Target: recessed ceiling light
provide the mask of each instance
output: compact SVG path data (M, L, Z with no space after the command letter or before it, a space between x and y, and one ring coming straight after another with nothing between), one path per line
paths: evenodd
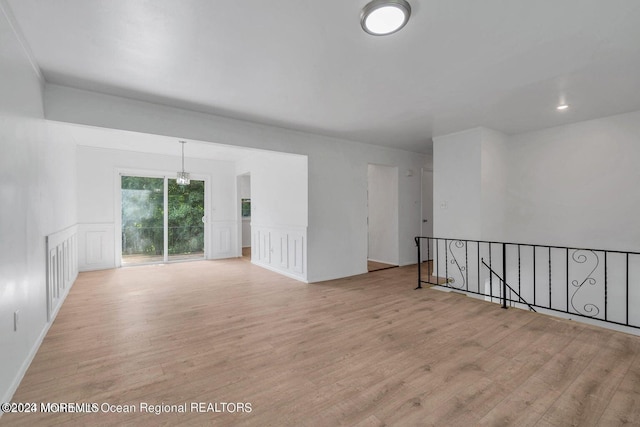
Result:
M373 0L362 9L361 16L361 25L365 32L374 35L388 35L396 32L405 26L409 19L411 12L411 8L408 2L404 0Z
M557 110L564 110L568 109L569 106L566 104L562 104L557 106Z

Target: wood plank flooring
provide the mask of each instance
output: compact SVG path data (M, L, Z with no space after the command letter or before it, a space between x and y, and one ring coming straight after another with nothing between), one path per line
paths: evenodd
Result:
M368 272L370 272L393 268L397 267L397 265L390 264L374 261L368 260L367 263L368 268Z
M250 259L251 257L251 247L243 247L242 250L242 256Z
M595 426L640 425L640 338L633 336L516 309L502 310L495 304L431 289L414 290L416 266L396 268L324 283L302 284L238 259L146 266L81 274L15 395L13 402L64 402L133 405L135 413L66 413L4 414L0 425L22 426L149 425L345 426ZM251 403L251 412L190 412L191 402L218 403ZM187 404L187 413L141 413L142 404Z

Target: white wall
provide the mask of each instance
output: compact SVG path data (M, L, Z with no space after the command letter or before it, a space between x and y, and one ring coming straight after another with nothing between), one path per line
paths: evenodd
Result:
M240 198L251 198L251 179L250 174L246 174L244 175L240 175L239 178L239 187L238 189Z
M435 235L439 237L454 237L605 249L640 251L640 229L637 218L640 211L640 198L637 187L640 177L640 111L522 134L507 136L491 130L479 128L434 139L434 187ZM442 202L447 202L447 209L439 208Z
M374 261L397 265L399 256L398 255L398 168L379 165L368 165L368 249L368 259Z
M471 130L434 138L434 178L433 198L434 208L434 237L474 239L482 239L482 186L481 177L482 127Z
M507 154L508 174L506 217L505 226L507 234L517 241L596 248L640 251L640 228L637 215L640 211L640 193L637 186L640 181L640 111L513 136L509 138Z
M397 166L399 170L399 264L415 263L415 245L412 238L420 233L420 169L427 161L427 156L414 153L369 145L189 111L48 84L45 89L45 108L47 117L53 120L191 139L299 154L308 156L308 280L313 282L364 273L367 271L367 210L366 203L367 167L369 163ZM414 172L408 176L408 169ZM251 184L256 185L255 177Z
M77 162L78 196L79 246L80 270L86 270L115 267L118 263L116 256L116 247L119 243L118 222L119 172L161 174L166 173L172 177L180 167L181 160L179 155L171 156L101 148L79 146L77 150ZM233 162L191 158L185 157L185 168L196 178L207 178L210 204L206 213L209 239L209 251L208 258L217 258L235 256L236 251L235 238L237 223L235 201L235 166ZM98 259L97 252L104 256L104 259ZM176 153L181 148L176 141Z
M76 221L75 144L55 127L43 121L42 83L37 69L33 67L12 29L0 3L0 92L0 182L0 402L9 402L48 328L45 277L45 236L73 225ZM14 311L19 311L18 331L14 331Z
M508 140L506 135L486 128L482 128L481 153L481 177L480 181L481 189L481 235L483 240L509 241L509 235L506 229L506 207L507 187L509 182L508 169L510 162L507 156Z

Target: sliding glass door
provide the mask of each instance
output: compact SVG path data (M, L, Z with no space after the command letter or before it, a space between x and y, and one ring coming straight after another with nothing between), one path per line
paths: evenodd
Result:
M205 211L205 181L191 180L190 185L177 185L176 179L121 175L122 237L122 265L196 259L203 259L205 255L205 225L203 220Z
M168 248L169 260L200 259L204 258L204 236L205 232L203 219L204 215L204 209L205 185L204 181L191 180L189 185L178 185L175 179L168 179Z
M122 211L122 265L164 261L164 178L156 178L129 176L121 176Z

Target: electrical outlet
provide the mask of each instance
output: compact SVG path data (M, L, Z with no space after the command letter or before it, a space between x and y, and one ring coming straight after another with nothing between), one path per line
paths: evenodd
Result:
M442 209L447 209L448 207L447 202L445 201L443 202L441 202L440 207Z
M16 310L14 313L14 331L16 332L18 331L19 317L19 310Z

